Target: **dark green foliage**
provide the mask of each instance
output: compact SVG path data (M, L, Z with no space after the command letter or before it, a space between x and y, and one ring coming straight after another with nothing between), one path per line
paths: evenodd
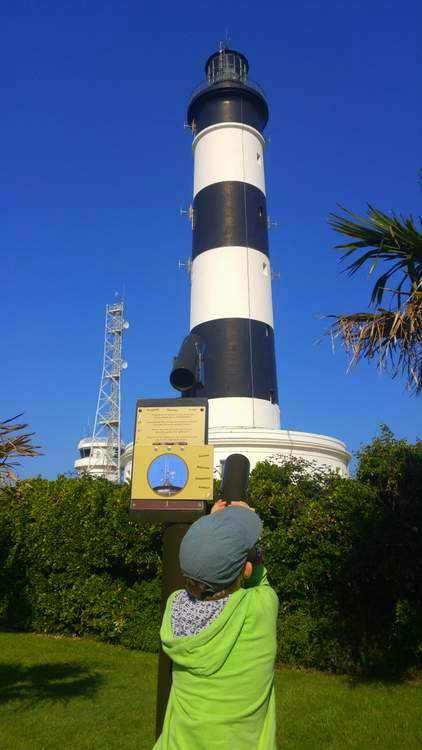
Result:
M115 486L104 480L60 477L52 482L39 478L2 489L0 497L0 622L8 626L45 632L93 634L104 639L147 650L157 650L160 594L159 578L161 562L161 529L151 524L128 524L127 513L129 488Z
M377 601L377 628L384 627L385 639L390 659L394 660L405 655L411 661L415 652L422 660L422 441L417 441L413 446L404 440L396 440L388 428L383 426L379 437L360 452L357 473L358 480L373 487L376 492L378 519L372 559L372 573L370 585L362 586L362 595L368 600Z
M412 445L396 438L384 427L379 437L360 452L355 479L346 479L297 459L258 465L250 476L249 501L265 521L263 540L270 579L280 598L279 637L279 660L287 664L350 673L397 673L422 661L422 442ZM55 482L37 479L2 488L0 496L0 622L5 626L51 633L88 634L133 648L157 651L160 611L161 529L151 524L128 524L127 513L129 487L117 487L104 480L58 478Z
M270 579L280 598L279 655L281 661L291 664L345 672L399 671L422 659L422 443L414 445L396 439L384 428L380 436L360 453L356 479L344 479L331 472L317 471L305 462L295 459L278 464L263 463L257 466L251 477L249 500L265 521L264 544Z

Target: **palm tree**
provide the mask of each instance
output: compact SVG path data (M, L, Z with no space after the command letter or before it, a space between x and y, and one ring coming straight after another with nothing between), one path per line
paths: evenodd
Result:
M16 475L12 468L20 462L10 460L22 456L36 456L41 454L37 450L40 446L33 446L30 439L35 433L14 434L28 427L26 423L17 423L14 421L23 415L19 414L0 423L0 484L6 482L16 480Z
M341 208L345 215L330 214L329 224L335 231L353 239L335 247L346 251L340 260L354 259L346 268L350 276L369 262L369 275L373 273L380 262L384 260L384 267L373 287L370 304L376 311L331 316L335 321L329 331L333 341L339 338L350 357L350 367L363 359L376 359L379 369L389 371L393 378L400 373L406 375L408 388L415 394L422 393L422 234L416 227L412 217L406 218L386 214L369 205L367 217L363 218ZM388 306L381 306L387 296ZM356 253L365 250L357 258Z

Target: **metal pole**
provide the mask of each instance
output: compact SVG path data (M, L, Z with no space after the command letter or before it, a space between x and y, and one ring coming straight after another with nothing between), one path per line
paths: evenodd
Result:
M182 539L189 528L189 524L179 524L173 523L165 525L163 540L163 555L162 592L161 609L163 614L169 594L185 586L179 565L179 550ZM158 674L156 720L156 739L160 736L162 729L172 682L172 663L168 656L161 649L159 657Z

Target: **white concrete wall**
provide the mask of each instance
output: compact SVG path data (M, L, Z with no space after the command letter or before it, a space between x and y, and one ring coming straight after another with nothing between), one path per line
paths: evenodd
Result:
M115 472L114 468L110 466L110 460L108 442L108 438L97 438L87 437L80 440L78 444L78 449L91 448L91 456L77 458L74 463L74 468L79 475L83 475L88 474L95 477L103 477L113 482L115 478ZM121 441L121 450L124 452L125 444Z
M241 428L257 428L273 430L279 430L280 426L280 409L278 405L264 399L241 397L226 397L217 399L209 399L209 429L218 428L234 427Z
M114 480L114 475L113 471L109 470L109 458L107 450L103 448L94 448L92 458L87 457L76 459L74 463L74 467L78 474L81 475L88 474L95 477L103 477L110 480Z
M318 434L284 430L239 430L215 429L209 431L209 442L214 445L214 466L217 473L220 471L222 462L232 453L242 453L248 457L252 470L258 462L267 460L273 462L285 458L302 458L314 463L316 467L324 467L337 471L343 476L348 476L348 465L351 457L344 443L336 438Z

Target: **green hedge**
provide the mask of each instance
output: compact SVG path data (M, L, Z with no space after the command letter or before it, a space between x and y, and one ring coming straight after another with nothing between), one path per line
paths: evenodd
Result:
M345 479L298 460L259 464L250 476L249 499L266 523L263 538L270 580L280 598L279 637L279 660L287 664L352 673L397 672L422 661L422 444L396 440L385 427L380 436L360 452L355 479ZM89 634L134 648L157 651L160 611L161 527L150 524L130 524L127 519L128 486L117 487L104 480L59 477L55 482L37 478L0 490L0 622L3 626L50 633Z
M161 529L151 524L129 524L127 517L129 490L127 486L118 487L104 480L59 477L55 482L39 478L2 490L0 505L0 539L2 554L0 561L0 620L5 626L52 633L91 634L132 647L157 651L160 611Z
M387 428L382 428L381 435L359 453L356 479L344 479L332 473L315 470L311 473L304 462L293 460L277 465L261 464L253 472L250 483L250 499L265 522L264 543L270 579L280 598L279 657L281 661L296 665L349 673L399 672L422 661L422 443L411 444L395 439Z

